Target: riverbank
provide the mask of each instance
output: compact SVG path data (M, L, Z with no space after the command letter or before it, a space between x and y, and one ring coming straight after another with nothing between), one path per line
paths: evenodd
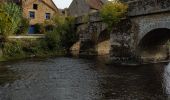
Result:
M12 57L7 57L1 56L0 58L0 62L12 61L25 59L34 58L46 58L55 57L59 57L66 56L67 55L66 51L58 51L54 52L50 51L46 51L46 53L42 53L42 52L38 54L34 55L23 55Z
M55 40L49 40L43 35L39 35L35 36L12 36L8 37L7 41L1 42L0 51L0 61L8 61L20 59L31 58L35 57L42 58L56 56L64 56L68 53L67 52L64 48L60 47L57 45L53 44L53 41Z

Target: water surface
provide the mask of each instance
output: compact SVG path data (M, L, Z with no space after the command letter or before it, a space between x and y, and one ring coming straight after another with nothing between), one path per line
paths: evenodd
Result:
M41 59L33 59L18 61L8 62L0 64L0 100L164 100L168 99L168 94L170 94L170 64L166 63L152 64L148 65L144 65L132 67L126 66L116 66L114 65L110 66L106 66L103 59L81 59L62 57L57 58Z

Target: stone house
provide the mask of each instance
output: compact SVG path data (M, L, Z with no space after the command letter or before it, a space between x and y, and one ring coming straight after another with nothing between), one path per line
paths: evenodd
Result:
M51 19L53 15L58 14L59 14L59 10L58 9L52 0L2 0L5 1L12 2L16 3L22 7L23 13L23 17L28 18L30 21L30 26L28 34L29 33L35 33L35 24L39 24L44 23L44 21Z
M69 7L68 11L68 15L78 17L76 16L81 16L86 14L98 11L100 8L101 10L102 5L108 1L106 0L73 0L73 1Z

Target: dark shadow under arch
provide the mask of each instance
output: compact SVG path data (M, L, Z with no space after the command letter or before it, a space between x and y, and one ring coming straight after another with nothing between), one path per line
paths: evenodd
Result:
M152 30L149 32L140 40L139 45L141 47L151 47L149 46L153 47L152 46L164 45L170 38L170 29L164 28L160 28Z
M160 60L165 59L169 59L169 48L167 44L168 40L170 40L170 29L164 28L159 28L152 30L145 35L140 41L138 47L138 52L140 56L144 59L147 58L152 59L156 59Z
M100 33L98 36L98 41L97 39L98 43L99 43L110 39L110 35L108 30L106 29L101 32Z

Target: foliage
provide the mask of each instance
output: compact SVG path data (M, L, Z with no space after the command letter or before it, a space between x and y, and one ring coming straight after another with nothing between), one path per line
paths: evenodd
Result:
M75 22L74 18L70 17L66 17L66 21L63 29L66 30L62 33L61 37L62 35L62 41L61 42L63 47L67 49L68 49L78 40L78 36L75 31L75 23L73 22Z
M11 31L12 25L10 24L12 24L11 19L7 13L1 10L0 11L0 35L2 35L6 37L7 36L11 33Z
M52 32L54 28L54 24L53 24L52 20L48 20L44 21L44 23L40 24L39 23L34 25L35 27L35 33L37 33L44 34L48 32Z
M36 55L37 53L41 51L40 45L40 41L39 40L31 39L26 39L22 40L22 46L23 50L25 53L26 54L32 55Z
M45 43L43 43L44 47L47 47L45 49L51 50L55 50L60 49L61 41L61 37L58 31L55 30L51 32L47 32L46 35L45 39Z
M21 25L17 32L17 34L26 34L28 32L29 28L29 20L26 18L22 18Z
M34 25L35 31L35 33L40 33L41 32L41 28L42 28L41 24L36 24Z
M19 27L21 24L22 16L22 12L20 7L14 3L3 3L0 5L0 9L6 13L9 17L11 22L9 26L7 27L10 28L10 32L9 30L8 33L5 32L7 32L8 31L4 31L5 33L2 33L5 34L12 34L16 33L19 28ZM1 15L0 17L2 17Z
M111 27L119 22L120 22L120 20L124 17L125 17L128 7L126 4L119 2L121 1L115 0L117 1L111 1L105 4L100 11L100 14L104 22L108 24L109 27Z
M58 34L60 38L59 37L60 41L60 45L61 47L66 49L68 50L73 44L74 43L77 41L78 37L76 34L74 27L75 28L74 24L75 26L74 21L75 21L73 17L72 17L57 16L53 18L53 20L56 26L53 32Z
M7 41L9 42L5 42L3 46L3 52L5 56L5 57L9 58L12 57L16 57L22 55L23 55L22 45L20 41Z

